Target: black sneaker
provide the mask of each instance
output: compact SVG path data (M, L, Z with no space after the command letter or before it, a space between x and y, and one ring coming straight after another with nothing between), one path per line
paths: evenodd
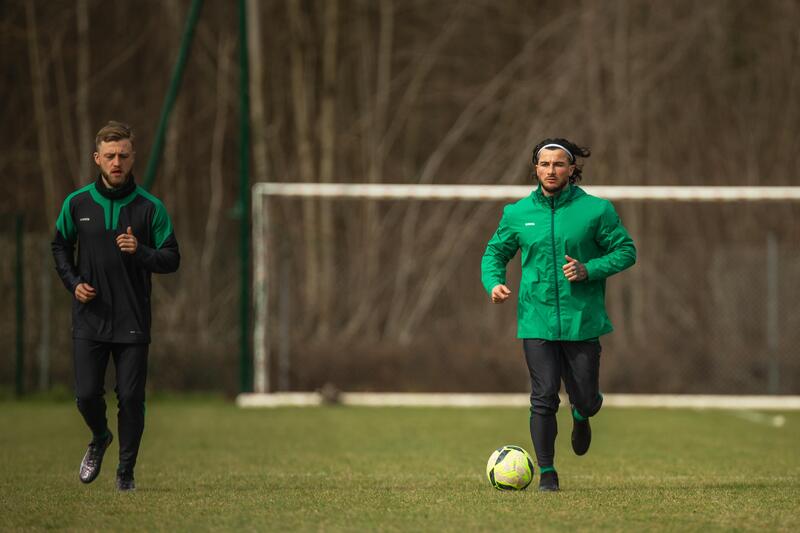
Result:
M591 430L590 423L588 418L582 421L577 420L573 417L573 427L571 437L572 448L575 454L579 456L584 455L589 449L591 442Z
M132 472L117 472L116 483L116 487L118 491L123 492L130 492L135 491L135 484L134 477Z
M539 491L544 492L554 492L560 490L558 477L556 471L549 471L541 474L539 484Z
M90 443L81 463L79 471L79 477L80 481L86 484L90 483L96 479L100 472L102 461L105 453L108 447L113 440L113 436L111 432L107 430L107 437L99 441L94 440Z

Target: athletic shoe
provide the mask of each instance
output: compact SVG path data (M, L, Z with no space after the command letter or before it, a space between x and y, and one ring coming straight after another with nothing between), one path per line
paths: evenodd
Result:
M553 471L549 471L541 474L539 484L539 491L544 492L552 492L560 490L559 486L559 482L557 472Z
M106 451L113 439L112 433L107 430L107 436L103 439L99 441L92 440L82 460L79 471L79 477L80 481L86 484L91 483L99 475L103 458Z
M121 492L130 492L135 491L135 484L133 474L132 472L117 472L116 483L117 490Z
M589 449L591 442L591 430L590 423L588 418L582 421L577 420L573 417L573 427L571 437L572 448L575 454L579 456L584 455Z

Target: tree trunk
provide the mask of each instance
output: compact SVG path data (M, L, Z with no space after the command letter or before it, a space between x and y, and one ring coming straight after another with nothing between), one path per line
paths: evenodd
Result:
M335 116L337 77L338 4L337 0L325 0L324 5L324 21L323 25L324 39L322 51L322 96L319 125L320 153L320 181L328 183L333 181L335 168L336 128ZM321 267L320 278L318 335L324 338L329 337L332 320L332 306L335 280L334 251L335 234L331 200L323 199L320 203Z
M295 143L297 150L297 163L301 181L308 182L314 181L315 175L314 155L312 146L310 101L307 92L307 87L313 87L313 83L307 83L305 49L308 36L307 21L303 15L299 0L290 0L287 6L292 37L290 45L290 71L292 91L292 103L295 132ZM306 313L304 317L307 326L311 327L317 317L311 312L317 308L320 283L319 272L319 248L318 221L316 201L311 198L303 200L303 219L305 259L305 270L304 297Z
M92 154L94 150L91 121L89 109L90 48L89 17L88 0L77 0L76 11L78 36L77 73L77 101L76 101L79 143L78 166L78 175L73 176L74 184L77 187L89 180L91 174Z
M61 171L67 174L74 182L79 172L77 153L79 146L76 142L70 109L70 92L67 84L63 51L64 36L62 31L50 36L53 42L52 47L56 97L58 112L58 128L61 134L60 144L64 155L64 160Z
M48 116L45 92L47 84L41 57L38 39L38 27L34 2L25 2L26 12L27 36L34 112L38 144L38 156L44 195L44 210L49 221L54 221L58 214L58 202L59 189L56 179L50 135L50 129L48 125Z
M267 127L263 77L264 79L264 66L266 62L262 52L263 48L260 23L261 3L257 0L247 0L247 26L249 71L250 75L249 85L252 137L251 136L254 164L254 182L260 182L269 180L269 172L266 135Z
M220 37L218 48L218 60L216 118L213 128L211 158L209 173L209 191L208 206L200 262L200 271L203 281L199 286L209 288L213 286L213 261L216 254L224 192L224 176L223 153L228 113L227 105L231 57L235 44L231 37ZM206 299L205 305L198 306L197 321L198 331L201 332L201 342L206 345L211 341L209 325L209 312L213 307L213 299L214 291L205 291Z
M367 182L372 183L383 182L383 166L385 162L384 143L382 138L385 134L388 111L394 26L394 8L392 0L382 0L380 4L380 22L378 30L378 48L376 58L377 64L374 97L372 83L372 40L368 18L369 3L362 3L358 21L361 53L360 100L370 103L368 110L367 130L362 132L362 148L366 165ZM364 252L362 280L357 284L360 288L357 307L344 331L346 337L359 329L366 338L378 338L380 314L373 312L378 305L376 300L379 296L374 289L380 281L379 247L374 244L380 237L380 221L377 202L373 200L365 200L362 248Z

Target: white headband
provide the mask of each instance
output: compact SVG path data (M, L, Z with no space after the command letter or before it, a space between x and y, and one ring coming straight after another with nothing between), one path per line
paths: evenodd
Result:
M541 151L548 148L557 148L565 151L569 155L571 163L575 161L574 155L565 147L559 144L551 143L552 144L547 144L540 148L536 154L536 158L538 161Z

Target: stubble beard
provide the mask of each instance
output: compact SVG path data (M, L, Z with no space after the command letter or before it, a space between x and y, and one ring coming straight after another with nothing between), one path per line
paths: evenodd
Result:
M568 178L562 185L558 186L551 186L547 184L545 180L539 180L540 186L541 184L542 189L551 195L557 194L564 190L570 182Z
M112 189L118 189L123 186L127 183L130 177L130 172L124 174L122 181L118 184L114 184L110 176L107 172L101 170L101 174L103 178L104 182L106 186Z

